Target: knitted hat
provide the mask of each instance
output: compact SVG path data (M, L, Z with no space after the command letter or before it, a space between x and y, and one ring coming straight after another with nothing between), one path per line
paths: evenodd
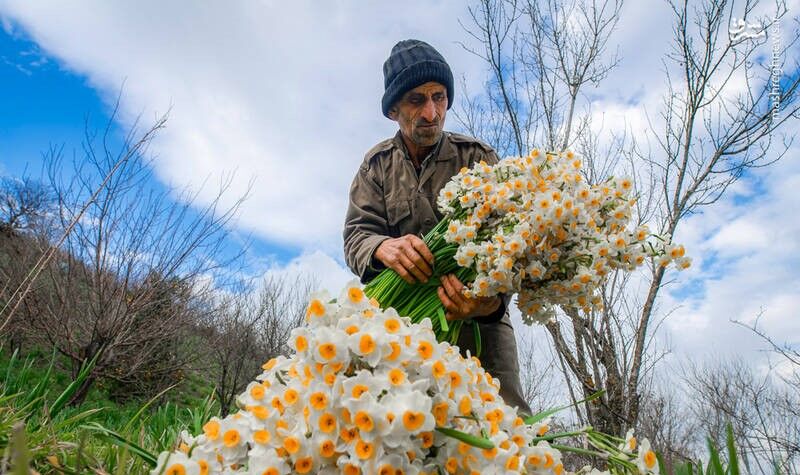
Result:
M427 43L417 40L404 40L397 43L392 49L389 57L383 65L385 92L382 99L382 113L387 117L390 108L408 91L420 85L433 80L443 85L447 89L448 110L453 103L453 91L454 79L449 66L440 53Z

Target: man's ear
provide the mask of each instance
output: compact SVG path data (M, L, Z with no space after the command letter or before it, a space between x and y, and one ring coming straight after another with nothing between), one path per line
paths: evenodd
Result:
M389 118L396 121L398 117L398 109L396 105L395 106L391 106L388 112L388 114Z

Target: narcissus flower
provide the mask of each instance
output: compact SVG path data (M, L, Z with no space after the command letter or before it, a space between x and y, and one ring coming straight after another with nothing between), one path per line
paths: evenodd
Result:
M537 473L532 461L541 461L542 473L554 473L561 455L553 448L530 445L537 435L535 427L520 424L515 408L506 405L498 393L499 383L480 367L477 358L464 359L451 344L437 342L430 323L414 324L392 310L382 310L366 298L358 282L350 282L336 300L314 302L321 294L315 294L309 304L308 323L290 334L288 344L294 353L272 359L263 365L264 370L237 398L238 411L224 418L210 418L197 438L184 433L181 447L173 453L161 453L154 473L205 475L226 473L271 474L341 473L350 474L411 474L436 473L439 469L454 473ZM496 446L487 452L441 433L437 428L453 429L477 438L491 437L485 441Z

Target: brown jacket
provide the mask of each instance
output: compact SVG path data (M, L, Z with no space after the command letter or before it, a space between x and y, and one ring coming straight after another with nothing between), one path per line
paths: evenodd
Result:
M372 259L374 251L383 240L408 234L424 235L444 217L437 208L436 202L439 192L452 177L463 167L471 167L482 160L490 164L496 164L499 158L491 147L473 138L450 132L444 132L442 139L434 150L422 163L418 175L408 155L399 131L395 137L382 141L368 152L353 181L350 192L350 199L344 226L344 251L347 264L365 283L377 275L383 267Z

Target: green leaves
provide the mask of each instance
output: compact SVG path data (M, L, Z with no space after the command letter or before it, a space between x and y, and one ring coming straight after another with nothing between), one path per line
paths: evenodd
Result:
M729 462L728 473L731 475L738 475L739 473L738 457L736 451L735 443L732 426L729 422L726 428L726 442L728 453L728 464Z
M709 458L707 466L703 468L702 461L690 461L674 466L674 473L677 475L740 475L740 470L732 425L728 422L726 429L727 466L723 463L720 452L713 441L711 437L707 437L707 445L709 453Z
M586 398L575 403L543 411L534 415L530 416L523 421L529 425L537 423L556 413L574 406L587 402L594 400L602 396L605 391L602 390L592 394Z
M60 384L57 380L64 377L59 372L55 353L42 365L34 357L20 358L18 353L4 356L5 369L0 374L0 458L11 461L15 471L26 474L33 470L42 473L147 473L156 463L155 453L172 448L181 427L195 427L195 434L217 409L211 397L198 401L190 408L180 408L171 402L154 408L159 395L144 404L129 407L116 405L106 400L92 401L78 408L70 407L68 402L91 374L97 359L84 362L75 380Z
M437 308L437 316L439 321L440 329L444 332L448 332L449 330L449 326L447 322L445 313L444 308L440 307L441 308Z
M89 376L102 352L98 352L90 362L84 362L75 380L70 383L64 391L60 394L49 408L47 412L47 419L51 421L56 417Z
M157 461L157 457L139 445L131 441L120 434L97 423L93 422L82 427L95 432L100 439L125 449L138 456L144 460L151 468L155 468Z

